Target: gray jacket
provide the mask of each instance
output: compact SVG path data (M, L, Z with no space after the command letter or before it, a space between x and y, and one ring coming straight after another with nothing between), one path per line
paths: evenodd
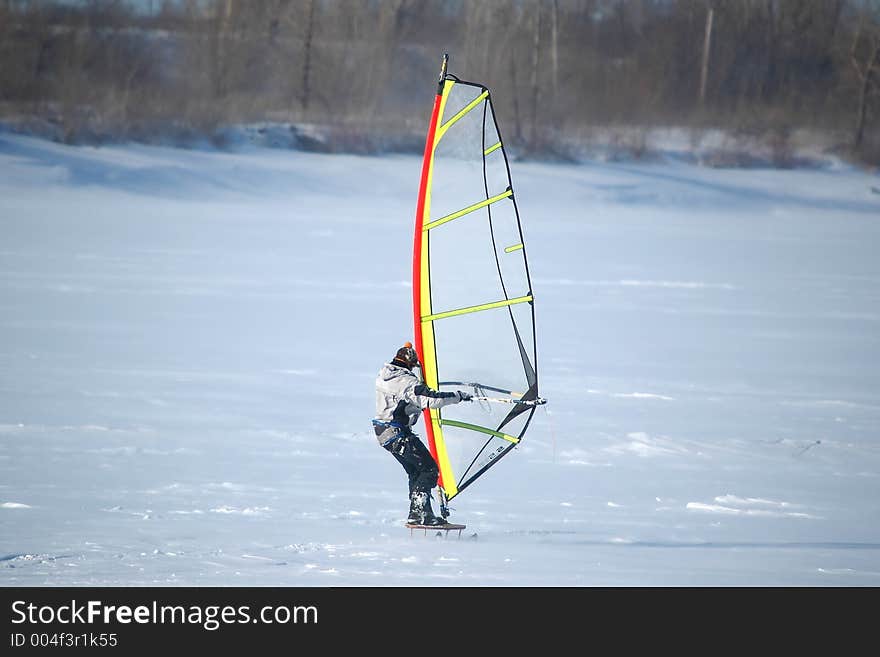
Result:
M461 395L457 392L439 392L425 385L411 370L390 363L383 366L376 379L376 420L388 423L392 422L399 427L412 427L418 420L421 410L428 408L437 408L461 402ZM382 444L388 439L388 430L376 437Z

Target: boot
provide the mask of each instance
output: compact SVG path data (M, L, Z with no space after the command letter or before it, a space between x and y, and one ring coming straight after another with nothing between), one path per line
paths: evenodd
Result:
M430 496L424 493L426 501L423 508L423 514L421 524L428 526L435 526L448 524L445 518L435 515L431 506Z
M407 523L412 524L421 524L423 517L423 512L424 500L420 498L418 493L412 493L410 497L410 505L409 514L407 518ZM426 494L422 493L423 497Z

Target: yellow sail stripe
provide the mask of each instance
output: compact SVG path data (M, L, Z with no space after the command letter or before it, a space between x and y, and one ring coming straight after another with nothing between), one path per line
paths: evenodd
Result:
M430 156L426 194L422 220L423 226L430 221L431 197L431 193L433 182L434 155L439 138L435 132L435 136ZM438 122L442 119L450 92L455 83L452 79L445 82L441 98L441 102L438 114ZM423 290L429 289L424 286L428 272L427 268L428 264L427 255L428 251L427 234L422 239L422 278ZM430 294L422 294L422 304L426 302L430 305Z
M433 430L434 445L436 453L438 466L442 475L443 487L448 498L457 493L456 478L453 471L442 430L439 409L431 409L429 413ZM434 338L433 324L429 321L422 321L422 342L424 366L423 377L426 385L434 389L439 389ZM427 277L427 266L423 264L422 276L423 282ZM420 307L430 309L430 298ZM421 288L429 298L427 288Z
M430 409L431 420L434 432L434 443L437 456L438 467L442 475L443 489L448 499L458 493L457 481L446 446L445 440L441 426L445 421L440 418L439 409Z
M500 141L499 142L490 147L485 150L484 151L484 155L487 155L491 153L500 148L501 148L502 144Z
M435 137L435 146L449 128L485 99L489 93L487 89L479 96L472 101L437 129Z
M442 476L444 490L448 498L455 495L458 491L448 452L445 443L438 409L431 409L429 413L431 423L438 466ZM422 329L423 369L422 374L426 385L434 389L438 389L438 377L433 326L431 322L421 322ZM419 311L421 316L430 315L432 311L430 290L429 247L429 233L425 232L422 237L420 283L421 294ZM430 217L432 183L434 159L434 152L441 135L435 133L429 164L427 188L422 220L423 224L428 222ZM438 122L442 122L449 94L455 83L455 80L446 80L444 84L438 116Z
M423 332L426 326L430 322L445 318L508 306L520 303L533 301L533 295L527 295L516 298L483 304L463 308L434 314L430 314L422 317Z
M429 257L429 232L422 235L420 260L421 264L420 279L420 287L421 291L419 312L420 316L428 315L432 312L431 305ZM429 331L423 334L423 360L425 383L436 388L437 377L436 368L436 358L434 352L433 328L429 326L423 326L423 331ZM431 206L431 193L433 181L434 159L434 152L438 140L435 134L434 144L430 156L425 200L422 219L423 225L429 221ZM442 119L450 92L456 82L452 80L445 80L438 115L438 122Z
M470 213L503 199L512 196L513 191L509 189L503 193L492 197L471 205L458 211L423 225L423 230L426 231Z
M513 245L505 248L505 252L507 253L511 253L524 248L524 244L520 243L519 244Z
M495 437L503 439L514 444L518 444L521 440L519 438L481 426L453 420L441 419L441 424L451 426L467 429L494 436Z

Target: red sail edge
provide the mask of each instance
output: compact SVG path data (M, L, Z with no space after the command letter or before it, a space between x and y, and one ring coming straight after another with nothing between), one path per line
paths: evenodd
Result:
M415 222L413 260L413 305L415 346L420 362L424 360L423 339L421 321L421 285L422 247L424 216L428 184L433 156L435 136L442 98L442 85L436 96L428 129L423 159ZM432 422L429 409L423 411L429 449L436 462L437 458ZM441 474L439 484L443 486Z

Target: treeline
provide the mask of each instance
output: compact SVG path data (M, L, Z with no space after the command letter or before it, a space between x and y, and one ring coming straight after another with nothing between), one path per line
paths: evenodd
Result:
M866 160L880 163L880 2L865 0L261 0L90 0L78 3L0 0L0 118L18 123L39 121L56 128L62 140L145 139L164 134L215 134L224 124L272 122L319 128L331 138L323 146L343 150L420 149L442 53L450 52L452 71L468 79L487 83L497 99L506 136L524 152L565 154L599 127L612 125L709 127L782 138L799 128L838 133L851 151Z

